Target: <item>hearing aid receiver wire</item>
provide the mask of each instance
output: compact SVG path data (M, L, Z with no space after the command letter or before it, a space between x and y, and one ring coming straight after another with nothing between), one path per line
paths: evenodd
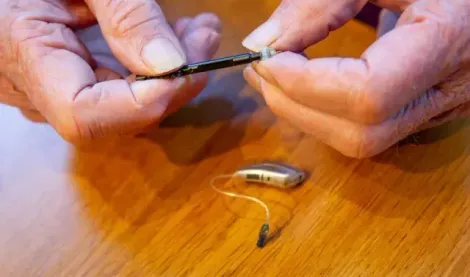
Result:
M231 179L235 177L234 174L227 174L223 175L215 176L210 182L210 186L217 192L230 197L236 198L240 198L252 201L259 204L264 208L266 215L266 222L262 225L259 233L258 238L257 246L261 248L265 245L268 237L269 229L270 216L270 212L269 208L266 203L259 199L255 197L223 190L216 188L215 181L221 179Z

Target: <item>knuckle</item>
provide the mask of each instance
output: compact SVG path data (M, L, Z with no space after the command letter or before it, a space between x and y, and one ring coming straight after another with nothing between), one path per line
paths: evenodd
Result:
M103 86L95 85L96 86L86 88L77 93L74 98L71 99L68 105L70 113L67 118L66 124L64 130L67 130L66 134L70 141L77 142L85 142L90 141L105 135L106 131L103 126L107 122L104 120L99 120L99 110L103 109L102 104L104 96L107 92Z
M202 13L195 17L192 22L191 24L195 27L199 27L200 28L204 27L212 30L218 33L220 33L222 29L222 22L221 22L219 17L215 14L206 12L207 13Z
M153 5L151 1L129 1L122 0L118 1L109 1L109 6L113 6L109 9L114 11L109 22L111 34L118 37L125 36L143 26L147 24L162 24L158 22L166 22L161 17L161 13L157 10L159 6Z
M269 108L274 115L278 116L283 117L283 114L281 110L278 105L267 99L266 98L266 102L269 107Z
M47 48L41 47L33 47L40 43L49 44L53 43L54 39L53 37L55 33L65 33L67 28L65 25L33 20L24 20L18 19L14 24L13 30L11 36L11 47L17 60L21 60L21 58L29 57L34 58L43 55Z
M62 117L56 124L56 130L63 139L73 144L80 142L84 139L82 133L75 122L75 120L73 116L67 116L66 118Z
M272 97L272 94L268 93L265 92L264 86L261 86L261 89L262 93L267 105L274 114L278 116L282 116L283 114L283 112L275 97Z
M352 158L361 159L368 158L376 154L376 148L377 142L375 136L370 132L366 129L362 128L356 128L351 130L350 130L346 137L347 138L345 146L346 146L343 154Z
M439 37L444 41L450 41L454 42L466 32L466 23L468 20L468 13L467 9L460 7L455 3L448 3L448 1L442 1L442 3L437 3L437 5L428 6L418 5L412 5L406 9L404 13L406 20L415 23L426 21L432 27L436 34L440 35Z
M56 130L63 139L75 145L91 141L101 136L100 122L95 122L95 126L93 126L87 122L83 122L77 115L69 115L61 122L57 124Z
M457 42L461 41L461 39L466 32L465 26L459 22L459 20L447 18L442 19L433 21L435 31L443 41L448 41L454 43L447 44L450 46Z
M56 113L54 125L56 130L63 139L73 144L82 143L80 142L86 141L94 137L91 131L92 131L88 123L85 119L83 115L80 111L83 107L78 104L74 99L66 100L61 103L61 110Z
M56 115L56 120L53 124L56 130L63 139L69 142L74 143L81 140L81 133L78 128L73 114L73 110L71 108L72 104L63 104L63 111L67 111L65 113Z
M48 23L42 21L24 20L21 18L17 18L12 24L12 30L11 34L12 42L16 45L20 46L21 44L29 42L33 39L38 37L44 33L44 25Z
M204 19L204 21L205 21L212 24L219 24L221 23L219 18L215 13L209 12L205 12L200 14L195 18L198 19Z
M380 96L374 98L375 93L368 88L364 88L358 91L350 92L354 95L351 96L352 99L350 108L354 119L362 123L369 124L374 124L379 123L385 120L388 115L385 100L384 102Z

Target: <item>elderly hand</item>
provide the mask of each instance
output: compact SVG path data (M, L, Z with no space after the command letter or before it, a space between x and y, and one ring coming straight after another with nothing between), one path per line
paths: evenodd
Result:
M276 114L290 121L312 135L348 156L362 158L376 155L414 132L460 117L467 116L470 111L470 30L470 2L466 0L420 0L416 1L380 0L374 2L383 7L402 14L393 29L382 36L358 58L323 58L308 60L301 55L292 53L300 51L326 37L330 31L337 29L357 14L368 1L362 0L319 1L315 0L285 0L266 22L245 39L244 46L255 51L267 45L286 52L246 68L245 77L263 96L268 104Z
M74 142L105 135L135 133L159 121L169 113L184 104L204 88L207 81L207 73L176 80L154 80L131 82L132 77L124 78L128 70L136 74L162 74L181 67L186 61L196 61L210 58L218 48L220 27L219 19L211 14L202 14L194 18L182 18L175 25L173 30L167 22L160 8L154 0L108 0L65 1L59 0L32 0L28 1L6 0L0 2L0 25L4 28L0 35L0 76L0 102L18 107L28 114L40 113L65 139ZM83 29L93 26L97 21L99 26Z

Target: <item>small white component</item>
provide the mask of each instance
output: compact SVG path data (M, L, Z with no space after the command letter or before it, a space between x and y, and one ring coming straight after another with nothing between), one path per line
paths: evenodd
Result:
M270 47L263 47L260 52L261 56L261 60L265 60L270 58L277 54L278 53L274 48Z

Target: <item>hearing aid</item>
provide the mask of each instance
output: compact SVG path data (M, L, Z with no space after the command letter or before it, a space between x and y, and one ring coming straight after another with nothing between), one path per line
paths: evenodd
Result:
M244 181L249 182L269 185L280 188L292 188L297 186L301 184L305 181L306 177L306 173L300 169L287 165L279 163L269 162L263 162L254 164L241 168L234 173L234 177L242 178Z

